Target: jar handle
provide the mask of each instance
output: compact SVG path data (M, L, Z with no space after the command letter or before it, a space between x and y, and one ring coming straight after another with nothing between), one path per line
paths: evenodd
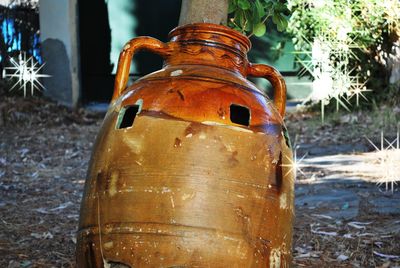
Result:
M152 52L159 55L164 58L168 57L171 53L171 49L168 43L164 43L157 39L151 37L143 36L141 37L133 38L126 44L120 54L118 64L114 87L114 91L112 99L112 102L116 100L126 88L129 76L130 68L131 63L133 55L140 50L144 50Z
M286 106L286 84L281 74L274 68L270 66L262 64L249 64L247 71L247 75L255 77L261 77L267 79L271 84L273 88L274 92L274 98L273 96L275 106L276 106L279 113L284 118Z

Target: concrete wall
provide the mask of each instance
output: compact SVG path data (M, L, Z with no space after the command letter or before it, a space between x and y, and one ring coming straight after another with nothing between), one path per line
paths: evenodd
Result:
M42 45L42 54L45 64L43 72L52 76L50 78L44 79L43 83L46 89L45 95L67 106L74 107L78 105L80 97L79 55L77 26L78 22L77 11L77 0L40 0L39 4L40 22L40 33Z

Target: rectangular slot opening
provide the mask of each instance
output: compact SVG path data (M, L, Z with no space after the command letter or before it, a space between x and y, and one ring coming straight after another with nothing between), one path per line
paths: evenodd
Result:
M129 105L131 106L127 106L122 109L121 110L118 116L117 130L118 129L122 129L132 127L133 124L136 116L138 113L140 109L140 105Z
M250 111L247 107L235 104L231 104L230 107L230 118L231 122L241 125L245 126L249 126L250 124Z

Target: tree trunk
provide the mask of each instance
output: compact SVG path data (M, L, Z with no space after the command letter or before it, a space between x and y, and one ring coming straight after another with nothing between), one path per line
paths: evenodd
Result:
M180 14L179 25L182 25L202 22L207 23L222 24L226 25L227 21L228 11L228 0L182 0L181 12Z
M389 67L391 68L390 83L393 84L394 84L400 81L400 40L397 41L397 42L393 44L392 55L390 58L389 63Z

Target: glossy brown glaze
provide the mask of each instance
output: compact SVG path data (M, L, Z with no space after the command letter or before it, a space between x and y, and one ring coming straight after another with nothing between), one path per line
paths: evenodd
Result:
M164 43L149 37L135 38L126 45L120 55L113 98L97 140L89 168L81 210L77 249L77 267L101 267L117 263L135 267L288 267L291 261L294 175L290 167L292 156L283 132L286 90L284 81L278 72L270 66L249 63L246 56L251 44L246 37L226 27L212 24L194 24L177 28L170 33L170 43ZM165 59L163 69L142 78L127 87L129 68L133 55L140 50L147 50L158 54ZM274 89L274 102L270 101L246 76L264 77L270 81ZM123 125L129 106L137 108L132 125ZM236 121L236 109L249 118L243 122Z

